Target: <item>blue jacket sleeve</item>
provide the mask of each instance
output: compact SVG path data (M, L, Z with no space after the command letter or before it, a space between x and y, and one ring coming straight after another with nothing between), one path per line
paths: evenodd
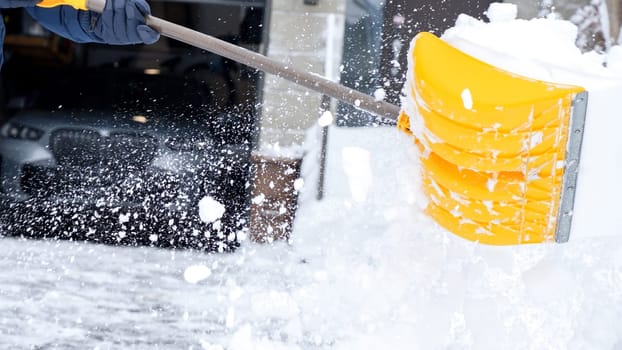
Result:
M93 42L96 43L103 43L103 41L96 36L93 31L94 24L99 14L89 11L76 10L68 6L59 6L53 8L27 7L26 11L45 28L56 33L61 36L76 42L81 43Z

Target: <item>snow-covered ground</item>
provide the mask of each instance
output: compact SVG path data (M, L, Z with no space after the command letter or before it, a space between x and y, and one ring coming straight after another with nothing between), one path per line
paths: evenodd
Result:
M309 150L302 168L305 183L291 241L260 246L246 241L235 253L210 255L187 251L111 247L84 243L2 240L0 265L0 349L10 349L260 349L622 349L622 236L570 239L570 243L496 247L469 242L445 231L421 212L423 197L419 191L417 156L410 137L391 127L345 129L330 127L325 199L314 200L317 153L315 129L309 131ZM555 29L539 22L511 21L503 23L516 35L527 26L541 26L542 33ZM478 27L481 34L487 24L477 24L463 18L463 33ZM596 204L616 208L617 201ZM537 62L524 55L525 63ZM487 46L498 44L489 39Z
M416 178L417 168L409 137L392 128L331 129L326 200L318 202L308 198L299 211L291 244L257 245L246 242L236 253L209 255L188 251L112 247L85 243L3 240L0 258L0 314L0 348L7 349L155 349L622 349L622 239L613 238L572 242L562 245L531 245L516 247L492 247L469 242L443 231L419 210Z

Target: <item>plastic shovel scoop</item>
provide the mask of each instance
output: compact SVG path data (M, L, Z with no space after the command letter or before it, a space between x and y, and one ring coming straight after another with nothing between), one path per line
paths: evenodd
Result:
M409 55L408 81L405 88L408 94L398 125L401 129L414 135L416 145L419 149L424 191L428 200L426 211L442 226L461 237L487 244L504 245L547 242L567 242L570 236L587 104L587 93L583 87L550 83L519 76L483 62L457 49L430 33L420 33L413 41Z

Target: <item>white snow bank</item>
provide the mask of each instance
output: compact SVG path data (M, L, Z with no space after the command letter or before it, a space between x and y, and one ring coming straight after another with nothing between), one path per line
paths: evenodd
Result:
M287 304L295 303L298 313L289 315L288 322L300 322L304 334L323 340L317 348L334 349L613 349L622 347L622 328L616 324L622 315L622 239L573 240L569 243L504 247L486 246L464 240L443 230L419 210L423 195L418 191L417 160L411 138L392 128L331 128L328 155L326 199L318 202L306 196L298 212L292 237L292 254L307 263L293 267L300 284L288 290ZM353 175L343 165L348 153L343 151L352 147L367 151L366 174ZM371 179L371 186L364 185L366 201L355 200L351 187L360 184L358 175ZM310 171L315 161L314 148L305 159L304 168Z
M496 3L492 22L481 21L462 13L456 20L456 25L445 32L441 37L454 46L472 55L503 69L532 78L548 81L581 85L604 83L598 79L622 78L622 70L619 69L622 62L617 54L608 55L591 52L583 54L576 46L577 27L569 21L551 18L542 18L527 20L515 19L507 13L516 5ZM617 53L619 48L615 47L612 52Z

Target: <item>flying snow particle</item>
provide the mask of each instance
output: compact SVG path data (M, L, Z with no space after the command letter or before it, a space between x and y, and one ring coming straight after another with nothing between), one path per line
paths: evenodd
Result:
M384 100L386 96L386 92L384 89L380 88L374 91L374 96L376 100L380 101Z
M149 240L152 242L156 242L158 239L158 235L156 234L153 234L149 235Z
M297 191L299 191L304 188L304 180L303 178L299 178L294 181L294 189Z
M120 214L119 217L119 223L122 224L129 222L130 216L130 214L128 213L126 214Z
M322 115L318 120L318 124L323 127L324 127L328 126L332 124L334 120L333 114L329 111L325 111Z
M184 278L186 282L194 284L206 279L210 276L212 272L210 268L204 265L191 265L185 269L184 274Z
M469 89L467 88L466 88L462 91L461 95L463 103L465 109L469 110L472 109L473 105L473 101L471 93Z
M247 235L245 231L239 231L236 233L236 237L238 241L238 242L245 241L247 239Z
M222 204L211 197L207 196L199 200L199 216L202 221L206 223L212 223L221 218L225 212L225 208Z
M262 193L252 198L252 203L256 205L258 205L262 204L265 200L265 195Z

